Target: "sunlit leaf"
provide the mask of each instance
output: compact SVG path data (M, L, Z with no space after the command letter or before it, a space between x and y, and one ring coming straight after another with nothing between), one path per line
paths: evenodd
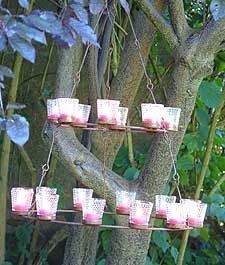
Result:
M28 141L29 137L29 124L25 118L17 114L15 114L7 120L6 126L6 130L7 134L12 141L17 144L21 146L25 144Z
M210 10L215 21L217 21L217 20L225 18L225 0L212 0L210 4Z
M89 6L91 13L96 14L100 13L103 8L104 8L104 0L90 0Z

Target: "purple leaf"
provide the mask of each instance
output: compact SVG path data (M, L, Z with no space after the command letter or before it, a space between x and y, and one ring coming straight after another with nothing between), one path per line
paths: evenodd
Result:
M6 48L7 42L5 35L1 32L0 33L0 51L4 50Z
M14 76L13 72L7 67L3 65L0 65L0 75L5 76L11 78L15 77Z
M100 13L104 7L105 3L104 5L104 0L90 0L89 6L90 10L91 13L96 14Z
M29 1L27 0L19 0L19 5L24 8L27 9L29 8Z
M10 45L13 49L15 51L19 52L22 57L33 63L34 63L35 59L35 50L31 43L25 39L20 37L19 35L15 34L8 38L8 40Z
M70 18L69 20L69 24L75 32L79 35L84 43L89 43L99 47L99 44L97 42L97 37L95 33L92 28L88 25L84 24L84 23L77 20L73 18Z
M22 146L28 141L29 137L29 124L25 118L17 114L15 114L7 120L6 125L6 130L7 134L11 140L12 141L17 144L21 146Z
M71 7L76 15L78 19L86 24L88 24L88 14L85 8L79 4L72 4Z
M19 21L15 27L16 33L22 37L23 38L29 39L32 40L32 39L43 44L47 44L46 37L45 38L45 33L43 31L37 30L37 29L27 25L20 22Z

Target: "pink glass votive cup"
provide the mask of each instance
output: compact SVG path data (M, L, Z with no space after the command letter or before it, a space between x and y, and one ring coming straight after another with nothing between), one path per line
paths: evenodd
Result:
M97 112L98 122L99 124L114 125L116 124L116 118L118 114L118 110L120 102L120 101L115 100L101 99L97 99Z
M74 113L78 112L77 111L79 100L74 98L58 98L55 100L57 100L59 111L59 122L62 123L71 123L72 121L73 112Z
M161 122L161 127L168 130L173 131L178 131L179 122L181 109L179 108L165 107L164 110L163 118Z
M167 227L170 228L177 229L181 229L186 227L187 215L187 209L185 205L181 203L167 203Z
M102 223L102 219L104 211L105 206L106 204L106 200L102 199L92 198L90 199L85 201L83 205L83 218L82 222L87 225L101 225Z
M140 229L144 229L148 228L150 218L153 206L154 205L150 202L147 202L139 200L135 200L131 205L129 220L129 225L131 228Z
M176 196L159 195L157 195L155 196L156 208L156 217L160 219L166 219L167 217L167 203L174 203L176 200Z
M118 214L125 215L129 215L130 211L130 208L133 201L135 200L136 194L135 192L120 191L116 191L116 211Z
M91 109L91 107L90 105L78 104L77 112L74 112L72 118L72 125L75 127L87 127L87 125Z
M59 113L59 107L56 99L48 99L47 102L47 118L49 122L56 123L56 124L58 123Z
M93 194L93 190L92 189L78 188L74 188L73 191L73 207L75 211L82 211L83 207L81 206L85 203L84 202L91 199Z
M30 209L31 209L33 197L34 192L32 188L25 188L19 187L15 187L11 189L11 198L12 208L12 212L19 215L27 215Z
M141 103L142 120L143 126L147 128L161 128L161 123L163 115L164 107L164 105L163 104L159 104L143 103L142 105Z
M59 195L57 194L53 194L46 192L45 194L43 193L37 193L36 196L36 201L37 215L38 219L47 221L51 221L56 219L56 215L58 204L59 199Z

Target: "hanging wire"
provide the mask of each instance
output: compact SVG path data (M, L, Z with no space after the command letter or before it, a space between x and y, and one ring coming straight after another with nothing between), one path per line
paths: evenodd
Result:
M83 67L88 54L88 52L91 46L91 44L89 43L86 49L80 65L79 69L75 74L74 79L74 83L71 93L70 97L72 97L75 90L79 84L80 82L80 78L81 72ZM104 8L103 8L99 15L96 23L94 27L94 31L96 31L97 27L102 16L104 12Z
M108 58L109 56L108 65L107 74L106 87L107 91L106 95L106 99L108 99L110 94L110 75L111 65L112 55L113 49L113 45L112 43L110 49L109 47L109 51Z
M106 195L106 146L107 148L106 143L106 136L105 132L106 134L105 130L103 133L103 164L102 168L103 182L103 199L105 199Z
M46 162L42 167L41 179L39 183L38 187L41 187L45 176L46 176L50 168L50 162L53 149L55 139L56 129L54 131L53 129L52 140L49 151L47 160Z
M153 87L154 87L152 82L147 72L147 71L143 57L141 53L141 46L134 28L133 23L131 19L130 14L128 14L128 17L129 21L132 31L133 34L135 39L135 45L137 49L141 63L141 64L143 68L145 77L146 77L147 83L147 89L150 93L153 100L154 104L156 104L156 100L153 91Z

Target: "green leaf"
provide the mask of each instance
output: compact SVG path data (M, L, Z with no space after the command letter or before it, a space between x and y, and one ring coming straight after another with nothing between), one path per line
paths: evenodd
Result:
M176 248L173 246L172 246L170 251L173 258L176 264L177 261L179 252L178 252L177 248Z
M195 114L196 112L196 117L199 123L205 126L209 126L208 125L210 121L210 117L206 110L201 109L197 108Z
M107 254L109 249L110 243L112 232L113 231L107 230L103 231L102 230L101 235L102 245L105 252Z
M201 239L202 239L206 242L208 242L210 237L209 233L209 229L205 227L203 228L201 228L200 231L200 235Z
M203 101L209 108L213 108L218 107L222 100L222 93L220 87L213 82L202 81L201 85L199 90L200 96Z
M170 244L168 242L169 236L167 232L163 232L155 231L153 233L152 239L155 244L162 249L165 254L166 250L170 247Z
M99 265L105 265L105 259L103 259L101 260L96 264Z
M137 178L139 174L140 171L136 168L134 167L130 167L129 169L128 167L124 173L123 177L127 179L128 180L133 180Z
M224 203L224 196L222 196L222 195L218 193L214 193L211 198L211 200L213 203L217 203L220 204Z
M178 159L177 164L177 169L188 170L192 169L194 165L194 160L192 155L188 154L182 156Z
M196 134L191 133L187 133L185 136L183 141L184 143L187 147L190 152L192 152L198 150L199 146L198 137L197 138Z

